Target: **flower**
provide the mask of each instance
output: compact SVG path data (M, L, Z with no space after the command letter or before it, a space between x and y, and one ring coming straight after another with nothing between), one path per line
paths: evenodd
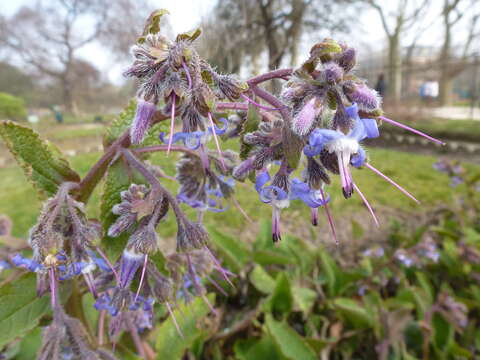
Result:
M327 129L315 129L310 135L308 144L304 148L305 155L312 157L318 155L324 150L328 153L336 155L338 164L336 170L340 175L344 197L348 198L353 194L353 181L349 169L349 165L356 167L360 167L365 163L366 157L365 151L359 143L362 140L366 138L374 138L379 136L378 128L375 119L360 119L358 115L358 109L355 104L345 109L347 113L355 121L353 129L346 135L340 131Z
M178 133L174 133L172 138L171 143L176 143L182 141L186 147L192 150L198 149L201 145L205 145L208 140L213 132L217 135L221 135L225 133L228 127L228 121L224 118L218 118L223 124L223 128L218 128L215 124L212 129L212 127L208 127L208 131L176 132ZM161 132L159 136L160 140L165 144L170 143L170 139L165 139L165 133Z

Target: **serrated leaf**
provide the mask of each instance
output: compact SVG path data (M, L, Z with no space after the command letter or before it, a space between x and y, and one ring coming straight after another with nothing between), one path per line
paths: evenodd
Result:
M136 109L137 103L135 99L131 99L127 106L124 109L114 120L106 131L104 137L104 145L109 145L121 136L124 132L128 130L135 116Z
M273 292L276 284L274 279L268 274L262 266L256 265L252 271L249 276L250 281L254 286L257 290L265 294L269 294Z
M22 126L10 121L2 121L0 124L0 135L5 142L8 148L24 171L27 177L42 195L52 196L56 193L58 186L64 182L79 182L81 177L71 168L66 160L61 155L59 150L47 141L40 139L39 134L27 127Z
M266 314L266 328L285 357L292 360L313 360L317 359L315 352L304 339L287 324L282 322L275 321L270 314Z
M261 121L261 117L259 113L258 108L253 105L254 104L249 103L248 107L247 118L243 124L242 129L240 133L241 142L240 151L239 157L244 161L248 156L252 148L252 145L244 143L243 139L246 134L252 132L256 130Z
M158 327L158 335L156 339L155 347L157 351L157 359L181 359L187 349L191 347L194 341L205 332L205 326L201 321L209 313L209 307L202 299L197 297L190 304L180 304L178 309L174 311L174 315L182 332L185 337L180 336L171 317L170 317ZM210 302L214 303L214 297L212 293L208 297Z
M121 199L120 192L127 190L130 184L130 181L127 170L123 162L118 161L109 167L104 185L101 199L100 214L100 219L105 236L102 240L102 247L106 252L109 258L114 261L119 257L126 243L128 237L126 234L122 234L118 237L112 238L107 235L108 229L116 220L117 216L113 214L111 210L114 205L120 203Z
M36 327L39 321L50 309L49 300L49 296L37 297L36 290L36 276L32 273L28 273L20 278L0 288L0 329L0 348L17 337L22 336L35 327Z
M227 267L235 272L239 272L243 267L249 259L249 254L247 246L239 239L234 239L226 234L222 233L212 226L208 227L211 242L214 244L216 249L223 255L222 258L227 265Z
M344 316L345 320L353 323L357 327L370 327L373 320L364 307L364 306L351 299L347 298L338 298L333 301L334 307Z

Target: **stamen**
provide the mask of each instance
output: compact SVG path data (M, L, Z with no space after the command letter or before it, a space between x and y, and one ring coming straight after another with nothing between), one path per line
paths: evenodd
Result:
M51 300L52 308L54 309L56 306L57 297L56 290L55 275L55 271L53 266L52 266L49 271L50 275L50 284L51 296Z
M245 218L247 221L253 224L253 221L248 215L245 211L240 205L234 196L232 196L232 200L234 204L240 212Z
M334 224L333 219L330 213L329 208L327 203L325 203L324 207L326 216L329 223L331 229L332 235L337 246L339 245L339 242L337 238L335 225ZM320 189L321 197L322 197L322 201L325 202L325 196L323 190L324 189Z
M243 98L257 107L268 111L278 111L288 107L286 106L284 106L280 108L274 108L265 106L260 104L249 98L249 97L242 93L243 94L240 94Z
M274 206L272 206L272 239L274 243L281 241L280 224L280 210Z
M223 295L226 296L228 295L222 287L213 279L209 276L207 275L206 277L209 282Z
M192 89L192 80L190 72L187 65L184 60L183 58L182 60L182 64L183 68L185 71L188 82L189 91L190 90Z
M220 264L210 249L205 245L204 247L207 251L211 257L215 265L215 268L221 273L223 278L233 287L235 287L233 283L231 281L228 276L230 273L230 276L234 275L234 274L224 269Z
M207 305L212 313L216 315L218 315L217 311L214 308L210 302L207 297L203 292L201 295L201 296L204 301Z
M378 117L383 121L387 122L399 127L407 130L416 134L424 137L432 141L441 145L446 145L446 143L442 141L432 137L420 131L403 124L383 116Z
M393 180L368 163L363 164L371 170L399 189L400 191L413 200L420 205L420 201L418 200L406 190L398 184Z
M215 131L215 125L211 114L209 111L208 116L212 129L212 133L216 144L217 150L219 154L221 163L224 170L226 170L226 169L222 153L220 147L219 141L218 140L217 135Z
M105 261L112 271L115 277L118 284L120 283L120 279L117 272L116 271L114 267L111 263L107 257L99 247L97 247L96 250Z
M379 227L379 223L377 218L372 208L367 200L363 194L355 183L353 183L353 185L355 189L358 193L364 203L371 214L377 227Z
M85 273L87 274L83 274L85 281L90 291L95 299L96 299L98 295L97 294L94 283L94 281L93 277L91 273Z
M311 221L313 226L317 226L318 224L318 208L311 208Z
M141 275L139 286L137 290L136 297L135 295L134 303L136 302L142 287L146 270L148 258L148 254L145 254L144 259L144 263Z
M169 155L173 140L174 129L175 109L176 97L175 93L172 93L172 98L171 115L170 134L170 135L167 148L167 156Z
M166 301L165 304L170 315L175 326L177 331L182 338L185 338L183 332L182 332L180 327L177 321L170 305L168 301Z

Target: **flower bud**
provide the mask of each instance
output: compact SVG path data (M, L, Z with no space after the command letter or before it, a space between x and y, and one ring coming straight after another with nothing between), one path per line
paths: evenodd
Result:
M347 98L353 103L357 103L359 110L372 111L380 108L381 104L381 98L375 90L370 88L364 84L356 84L352 91L347 91L346 94Z
M337 60L338 64L344 69L345 73L351 71L354 67L356 63L356 50L353 48L346 48L348 49L344 50Z
M140 99L138 99L136 112L135 117L131 126L130 130L130 134L131 142L137 145L141 143L145 135L151 124L151 120L156 110L156 104Z
M292 129L297 135L302 136L307 135L314 123L315 119L320 112L322 107L316 105L316 99L312 98L306 103L297 115L293 118L292 125Z

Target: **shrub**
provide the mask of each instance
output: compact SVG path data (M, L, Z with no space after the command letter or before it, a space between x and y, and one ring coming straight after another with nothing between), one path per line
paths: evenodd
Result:
M18 121L22 120L26 120L27 112L25 108L25 104L23 99L9 94L0 92L0 119L6 119Z

